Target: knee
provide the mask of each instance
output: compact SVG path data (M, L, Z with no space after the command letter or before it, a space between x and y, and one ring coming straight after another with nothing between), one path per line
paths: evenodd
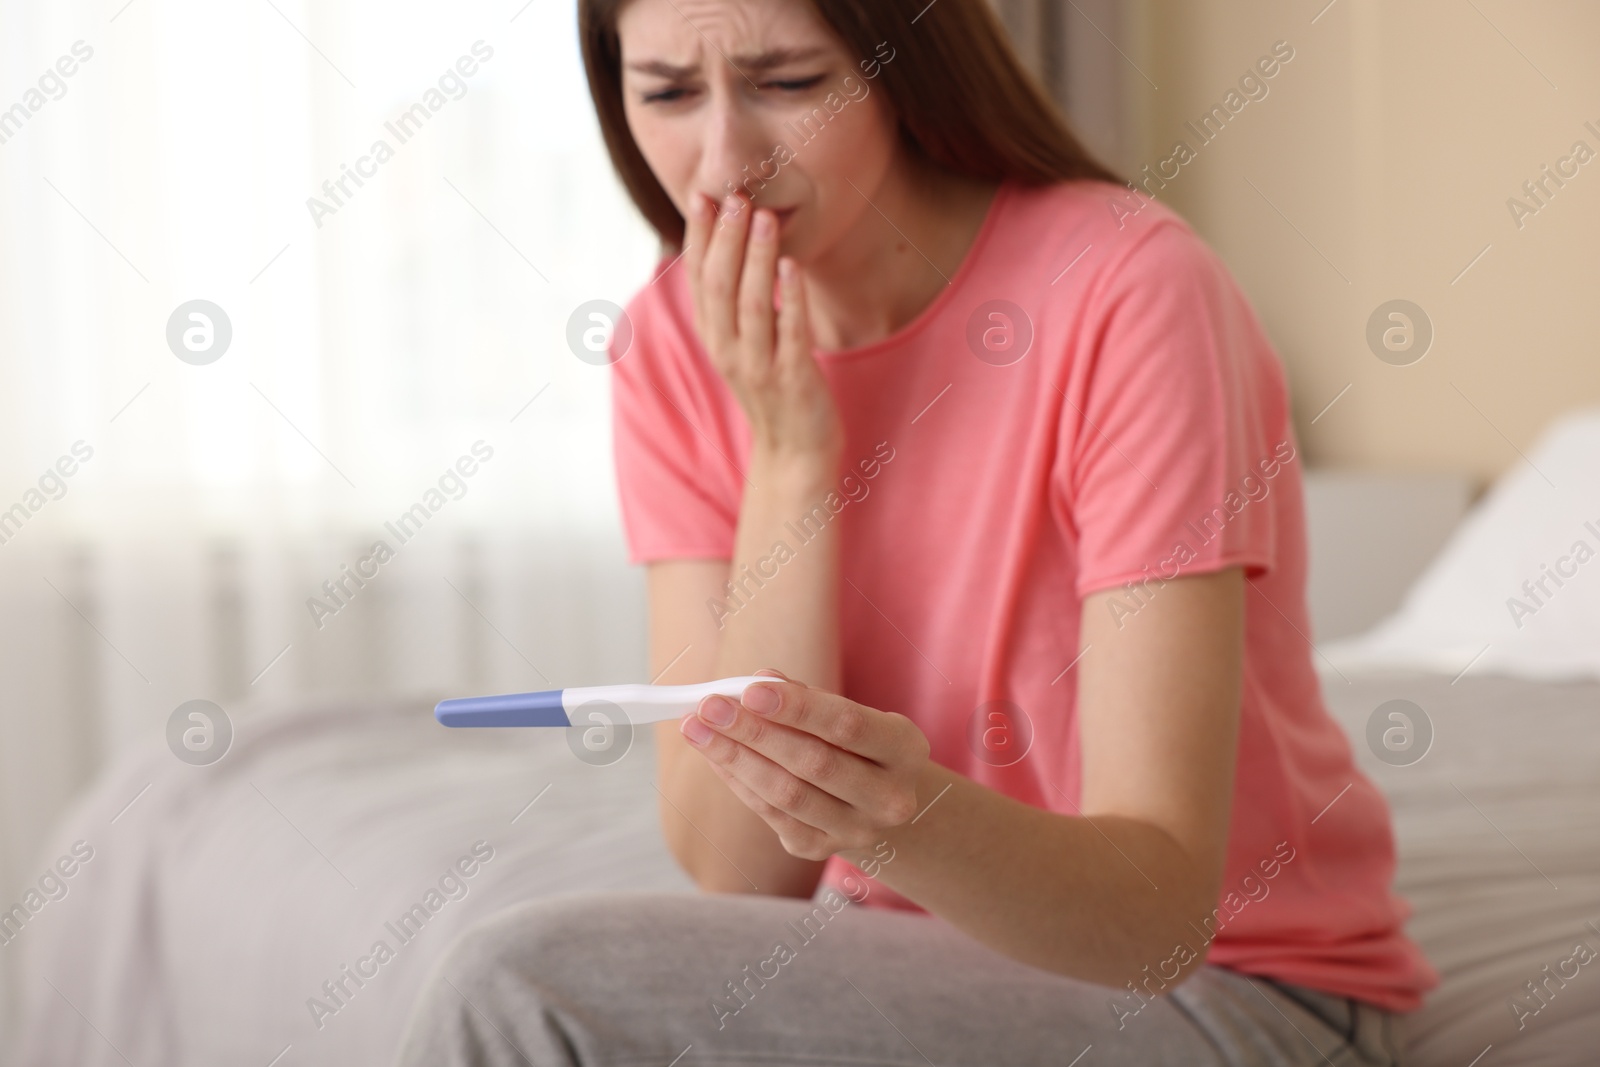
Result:
M446 949L435 971L435 985L447 981L468 993L469 987L491 994L504 992L507 986L514 987L521 998L545 988L561 988L569 977L583 973L584 952L591 952L605 930L607 917L616 911L598 898L553 898L531 902L501 911L461 933Z
M534 901L500 912L464 932L444 951L408 1020L401 1064L423 1067L541 1063L564 1064L614 1061L619 1050L660 1049L667 1063L674 1053L665 1051L695 1013L676 1009L685 991L684 961L702 948L706 933L715 931L718 902L685 894L616 893ZM655 1013L618 1013L616 1006L637 994L674 1007ZM500 1051L516 1059L493 1059Z
M716 902L689 894L605 893L536 900L501 911L463 932L447 949L437 968L435 982L445 977L466 992L468 984L487 992L509 988L524 996L531 992L548 994L570 1004L597 997L607 998L618 992L618 985L645 977L661 966L673 966L662 958L661 946L688 947L702 941Z
M399 1061L402 1065L468 1067L520 1063L532 1055L536 1062L571 1063L561 1051L573 1046L571 1007L587 998L584 953L606 912L597 901L553 899L528 903L496 914L463 932L449 945L434 966L409 1014Z

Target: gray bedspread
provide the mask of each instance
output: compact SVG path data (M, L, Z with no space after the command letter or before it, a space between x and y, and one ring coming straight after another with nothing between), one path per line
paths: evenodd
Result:
M1482 1054L1478 1067L1593 1064L1600 1061L1600 957L1585 965L1574 960L1577 945L1600 951L1600 684L1541 684L1516 679L1393 674L1343 677L1330 673L1323 678L1328 704L1351 738L1361 767L1389 797L1395 816L1400 858L1397 886L1414 908L1409 929L1442 974L1442 985L1409 1021L1411 1062L1418 1067L1466 1067ZM1422 710L1434 731L1430 750L1411 765L1392 765L1378 758L1365 737L1372 712L1390 700L1409 700ZM1532 980L1543 992L1536 998L1524 985Z
M35 916L7 951L24 950L24 1065L211 1067L222 1064L286 1067L389 1063L406 1013L432 964L456 933L498 909L533 896L601 890L684 890L692 887L668 856L658 830L650 737L640 730L631 751L613 766L590 766L573 756L561 731L448 731L433 722L431 701L326 705L237 717L233 749L209 768L184 765L161 746L114 767L58 835L60 852L83 839L95 852L70 881L70 893ZM375 974L358 986L342 968Z
M606 890L689 889L660 842L648 733L615 765L587 766L554 731L444 731L432 721L429 701L326 705L241 715L230 754L211 767L190 767L155 747L113 767L60 830L47 860L92 848L66 881L69 892L34 915L4 951L22 953L23 1063L184 1067L227 1063L278 1067L389 1062L408 1008L433 962L458 931L501 907L533 896ZM1600 875L1600 685L1558 686L1497 679L1329 676L1324 687L1363 765L1394 802L1402 857L1399 887L1416 908L1411 927L1446 980L1410 1025L1415 1067L1464 1067L1491 1045L1480 1066L1591 1063L1600 1044L1600 959L1534 1001L1523 986L1563 967L1580 942L1599 949ZM1369 715L1390 699L1408 699L1423 709L1435 732L1428 755L1407 767L1381 762L1364 740Z

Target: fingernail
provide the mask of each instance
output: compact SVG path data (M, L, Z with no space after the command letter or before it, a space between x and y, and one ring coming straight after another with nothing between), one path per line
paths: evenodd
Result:
M756 214L754 230L757 237L763 239L769 239L774 235L776 228L775 216L771 212L763 210Z
M773 687L752 684L744 690L742 696L742 703L753 711L763 715L771 715L777 711L781 702L781 698L778 692Z
M731 217L739 212L741 206L739 197L730 194L724 200L722 205L724 214Z
M703 702L700 711L701 718L719 727L729 727L734 721L736 716L736 709L733 703L726 698L714 694Z
M698 747L702 747L710 741L714 735L712 730L697 718L693 716L687 716L680 725L680 730L687 740Z

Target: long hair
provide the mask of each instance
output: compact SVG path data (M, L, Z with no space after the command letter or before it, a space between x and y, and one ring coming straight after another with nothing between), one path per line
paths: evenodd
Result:
M987 0L940 0L931 7L926 0L809 0L853 55L868 60L885 41L894 51L894 61L881 64L878 83L887 94L908 147L939 166L964 176L1037 185L1083 179L1126 183L1087 151L1038 83L1021 64ZM681 249L686 223L644 159L630 131L624 109L617 17L626 0L578 0L578 28L586 73L602 133L615 169L637 207L668 249Z

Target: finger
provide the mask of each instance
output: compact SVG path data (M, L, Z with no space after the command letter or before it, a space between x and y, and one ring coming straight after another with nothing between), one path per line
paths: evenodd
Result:
M803 780L765 756L715 731L703 744L695 744L692 733L685 729L685 736L713 763L737 779L767 804L811 826L827 831L841 830L859 823L856 813L844 802Z
M708 761L713 770L728 786L731 792L751 810L760 816L773 831L786 851L799 858L823 860L837 851L837 844L825 830L810 825L772 806L755 794L746 786L715 764Z
M684 245L682 252L698 326L701 322L701 289L700 280L712 225L716 217L716 202L703 194L696 192L690 194L686 223Z
M903 716L893 715L862 705L843 696L789 682L762 682L746 686L741 696L741 705L764 720L814 735L838 748L881 764L898 755L912 733L922 736Z
M809 323L808 300L805 284L798 266L791 257L782 257L778 264L779 282L782 304L777 317L777 348L775 360L780 370L791 373L800 368L804 360L812 358L812 343Z
M701 275L705 338L713 353L726 352L737 337L736 306L738 278L742 267L749 226L750 213L738 196L731 195L723 201L722 212L711 235Z
M767 758L797 777L862 812L878 812L895 805L898 794L883 768L869 760L841 749L812 734L775 723L724 698L708 697L702 704L698 715L710 728ZM717 708L732 713L732 720L723 725L713 721Z
M774 668L760 668L752 673L756 675L763 675L776 677L785 681L792 681L786 674Z
M755 793L743 782L717 763L708 759L707 763L738 799L769 824L777 834L797 839L809 833L825 833L819 829L775 807Z
M742 341L741 350L752 363L747 369L764 372L770 367L774 345L774 286L778 253L778 226L775 214L762 208L754 213L740 281L737 309L737 330Z

